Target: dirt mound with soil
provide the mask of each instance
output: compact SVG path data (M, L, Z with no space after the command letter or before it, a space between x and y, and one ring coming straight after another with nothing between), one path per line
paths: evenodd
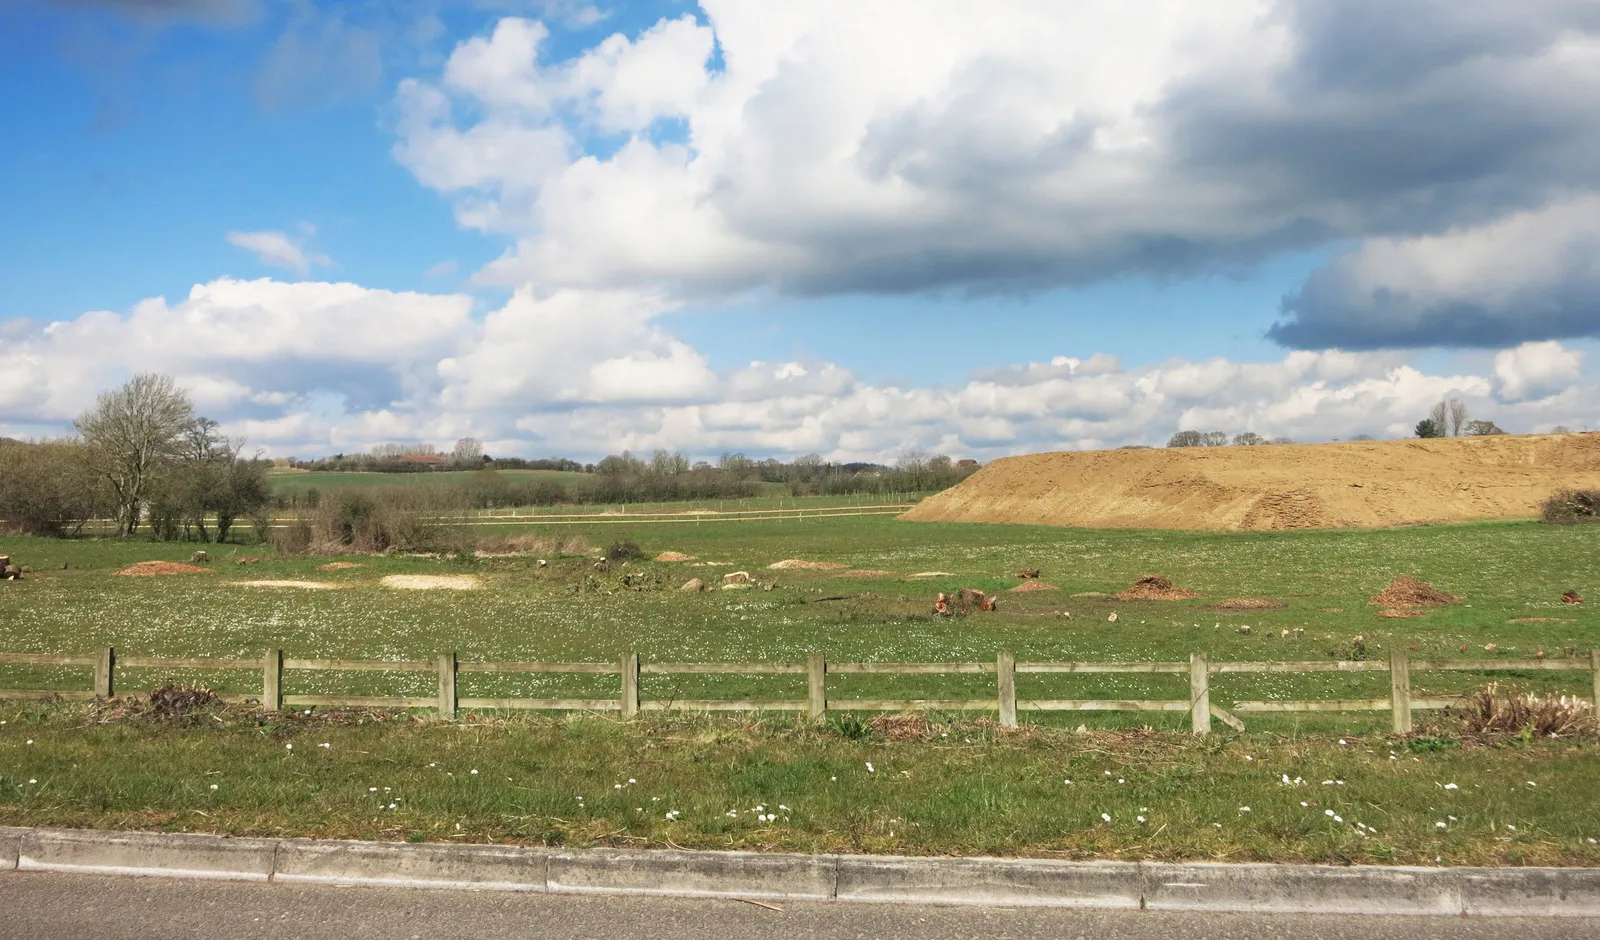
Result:
M337 589L340 585L332 583L296 580L254 580L231 582L234 586L268 588L281 588L315 590Z
M767 566L769 570L840 570L850 567L844 563L827 561L813 561L801 559L786 559Z
M957 486L919 502L903 519L1096 527L1208 530L1268 530L1394 526L1418 523L1537 517L1541 503L1559 489L1600 489L1600 434L1561 434L1239 447L1163 448L1047 453L994 460Z
M1408 608L1445 606L1456 602L1459 598L1438 590L1414 577L1402 576L1394 580L1381 591L1368 600L1369 605L1387 608Z
M213 569L186 564L161 561L146 561L136 563L115 572L116 575L129 576L147 576L168 575L211 572Z
M386 588L408 590L475 590L482 586L481 579L473 575L444 575L440 576L420 575L392 575L381 578L380 584Z
M1130 588L1111 596L1113 600L1124 601L1151 600L1158 601L1183 600L1200 596L1189 589L1177 587L1167 578L1157 575L1145 575L1138 578Z
M1059 590L1059 587L1035 580L1029 580L1021 584L1008 590L1009 592L1016 593L1055 590Z
M654 560L658 562L682 562L695 560L696 556L674 551L666 551L657 555Z
M1282 609L1286 606L1282 603L1265 598L1242 597L1225 599L1214 604L1208 605L1208 609L1226 611Z

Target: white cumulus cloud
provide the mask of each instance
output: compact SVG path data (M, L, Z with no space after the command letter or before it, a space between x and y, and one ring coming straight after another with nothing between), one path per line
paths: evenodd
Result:
M227 233L226 239L230 244L255 254L258 260L263 264L290 270L303 277L309 274L312 265L328 265L333 262L326 255L306 251L300 242L293 240L284 232L275 230L254 232L234 231Z

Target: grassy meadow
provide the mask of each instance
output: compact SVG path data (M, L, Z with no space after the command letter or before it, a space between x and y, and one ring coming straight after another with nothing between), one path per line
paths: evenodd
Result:
M1592 737L1539 741L1462 739L1447 713L1417 712L1417 739L1389 738L1386 713L1246 714L1247 732L1190 739L1184 713L1022 714L1023 730L1001 734L987 714L865 721L839 714L821 729L793 716L648 717L467 715L457 724L417 715L261 717L248 708L226 708L200 722L157 722L102 705L0 703L0 821L410 838L910 852L985 852L1073 856L1598 863L1600 750ZM1025 660L1181 661L1202 650L1215 661L1383 658L1397 644L1418 658L1562 657L1600 646L1600 623L1589 604L1561 604L1563 590L1594 594L1600 528L1504 523L1362 531L1202 533L914 523L869 516L779 521L547 527L558 538L584 537L594 551L536 559L380 556L268 558L255 546L211 547L210 573L122 578L115 570L140 560L186 560L193 546L139 542L4 539L0 549L36 570L26 581L0 584L0 651L85 652L110 644L126 655L252 657L279 646L290 656L418 660L452 649L461 659L608 662L634 650L647 662L801 662L815 649L836 661L992 662L999 649ZM1389 676L1377 674L1214 675L1211 700L1384 697ZM1018 675L1018 697L1187 698L1184 676ZM829 676L832 707L852 698L993 698L993 676ZM805 676L644 676L643 699L805 698ZM460 696L615 697L616 676L461 674ZM1587 672L1412 673L1414 695L1441 695L1495 680L1512 689L1588 696ZM289 672L286 694L433 694L430 674ZM1382 619L1366 599L1401 574L1415 575L1462 600L1411 619ZM123 695L177 680L243 694L259 692L260 671L119 669ZM88 689L89 670L0 665L0 688ZM946 619L929 615L933 594L962 587L1003 592L1000 611ZM698 560L592 570L597 553L619 537ZM1118 602L1106 596L1153 572L1200 593L1193 601ZM484 583L477 591L396 591L377 584L388 574L473 574ZM744 569L773 590L680 592L680 583ZM1283 609L1221 612L1210 605L1237 596L1271 598ZM767 570L787 558L845 562L852 571ZM1038 567L1054 590L1010 594L1022 567ZM333 582L328 590L240 586L238 581Z

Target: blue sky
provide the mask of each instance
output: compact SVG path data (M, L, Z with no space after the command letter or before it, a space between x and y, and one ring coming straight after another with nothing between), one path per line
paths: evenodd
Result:
M1600 323L1599 169L1600 19L1587 4L1540 0L1515 17L1497 3L1426 3L1404 18L1381 3L1353 0L1338 17L1313 0L1226 0L1203 12L1170 0L1136 12L1112 3L760 2L650 3L508 0L320 4L306 0L8 0L0 15L0 434L57 434L99 388L152 368L180 376L202 407L269 451L307 455L394 441L480 436L502 452L600 454L626 447L882 458L915 449L992 454L1156 442L1190 425L1313 439L1402 432L1439 396L1454 393L1516 432L1587 424L1595 401L1586 359ZM323 337L308 347L265 329Z

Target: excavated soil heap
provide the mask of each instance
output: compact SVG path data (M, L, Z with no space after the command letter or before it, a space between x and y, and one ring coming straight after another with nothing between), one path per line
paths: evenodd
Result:
M213 569L186 564L160 561L143 561L116 571L115 575L130 576L150 576L209 572Z
M1056 586L1037 580L1029 580L1017 586L1009 589L1013 593L1059 590Z
M1264 598L1246 598L1225 599L1209 606L1208 609L1230 611L1280 609L1286 607L1282 603Z
M850 567L844 563L829 561L814 561L802 559L787 559L767 565L769 570L840 570Z
M1364 527L1538 516L1540 504L1559 488L1600 489L1600 434L1565 434L1236 447L1170 448L1048 453L995 460L954 488L926 499L901 517L910 520L1035 524L1094 527L1211 530L1267 530Z
M1441 591L1413 577L1403 576L1394 580L1381 591L1368 600L1369 605L1387 608L1406 608L1443 606L1456 602L1459 598Z
M695 560L696 556L694 556L674 551L666 551L657 555L654 560L658 562L682 562Z
M1194 592L1185 588L1176 587L1169 579L1158 575L1146 575L1138 578L1130 588L1113 595L1112 599L1120 601L1151 600L1161 601L1190 599L1199 596Z

